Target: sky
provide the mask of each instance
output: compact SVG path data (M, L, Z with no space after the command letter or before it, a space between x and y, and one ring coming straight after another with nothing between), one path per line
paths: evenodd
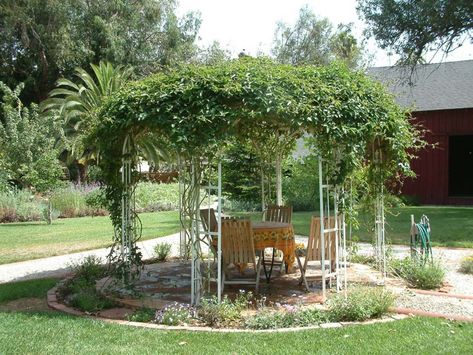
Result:
M182 15L190 11L197 11L201 13L202 23L199 35L200 39L199 43L204 46L217 41L235 56L244 49L247 54L255 55L261 52L269 54L277 21L292 24L296 21L300 8L306 5L320 17L327 17L335 26L340 23L354 23L354 35L361 41L365 25L358 17L356 10L357 0L220 0L179 0L178 14ZM368 40L367 45L368 52L373 55L373 66L387 66L395 64L397 57L389 56L387 52L378 48L374 40ZM468 44L450 54L445 60L449 61L473 59L473 45ZM439 55L433 58L432 62L438 62L443 59Z

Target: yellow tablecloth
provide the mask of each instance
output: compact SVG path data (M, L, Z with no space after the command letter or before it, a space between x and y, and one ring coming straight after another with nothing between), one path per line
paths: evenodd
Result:
M255 249L274 248L282 251L284 256L284 261L289 267L290 271L295 260L295 237L292 224L276 222L253 222L252 224L254 244L255 244Z

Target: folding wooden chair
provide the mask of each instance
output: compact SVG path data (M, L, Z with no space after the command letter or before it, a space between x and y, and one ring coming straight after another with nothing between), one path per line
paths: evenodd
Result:
M316 279L321 279L321 275L317 275L311 276L307 275L307 267L309 261L319 261L322 265L322 246L320 228L320 217L313 216L311 220L309 237L306 251L305 260L303 266L300 259L301 255L296 252L296 257L299 267L301 273L300 284L304 283L307 291L309 290L307 279L311 278ZM336 277L337 272L336 267L336 232L326 233L324 239L325 257L325 261L329 261L329 271L326 275L326 278L330 280L331 278ZM324 228L327 229L331 229L335 228L335 218L330 216L330 219L324 218L325 223Z
M218 224L215 212L216 211L212 208L208 209L200 209L200 216L204 231L209 232L216 232Z
M267 209L263 212L263 221L279 222L286 223L292 223L292 214L293 210L292 206L269 205ZM265 260L263 251L263 268L267 282L269 283L274 266L278 266L282 270L283 260L275 261L275 255L277 249L273 248L271 261ZM286 264L286 273L289 266ZM267 266L271 267L268 272Z
M223 264L222 291L225 284L255 284L255 292L258 293L262 258L258 257L258 262L256 262L256 256L254 247L253 234L250 219L226 219L222 221L222 260ZM235 265L248 264L253 264L255 268L255 279L230 279L228 267L231 264Z
M287 223L291 223L292 221L292 214L293 210L292 206L288 206L270 205L264 212L263 220L266 221L278 222Z

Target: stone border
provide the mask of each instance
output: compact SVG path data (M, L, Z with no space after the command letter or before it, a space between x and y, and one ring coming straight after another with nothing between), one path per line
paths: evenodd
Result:
M392 311L398 313L396 314L401 314L409 316L411 315L427 317L436 318L443 318L445 319L458 321L465 322L473 322L473 318L471 317L462 316L454 315L448 315L440 313L434 312L430 312L422 310L414 309L410 308L394 307L396 308L392 308Z
M473 295L451 294L453 293L435 291L418 289L414 289L410 288L409 290L415 293L419 294L435 296L444 297L448 297L460 299L473 300Z
M99 320L107 323L123 325L143 328L163 330L183 331L202 332L237 333L279 333L294 332L318 329L338 328L356 325L365 325L390 322L407 318L411 315L409 314L394 314L385 318L369 320L361 322L344 322L326 323L318 325L303 327L284 328L259 330L245 329L221 328L202 327L190 326L171 326L149 323L145 323L121 320L112 319L101 317L97 317L89 315L84 312L69 307L59 302L57 298L57 290L58 286L56 286L47 292L47 303L50 308L70 315L79 316L95 320Z

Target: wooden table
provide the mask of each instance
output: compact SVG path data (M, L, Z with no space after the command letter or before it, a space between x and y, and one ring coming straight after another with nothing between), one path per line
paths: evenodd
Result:
M253 222L252 224L254 244L255 244L255 249L274 248L282 251L284 256L283 259L285 263L289 268L289 273L292 269L292 266L295 260L295 237L293 227L291 223L271 222Z

